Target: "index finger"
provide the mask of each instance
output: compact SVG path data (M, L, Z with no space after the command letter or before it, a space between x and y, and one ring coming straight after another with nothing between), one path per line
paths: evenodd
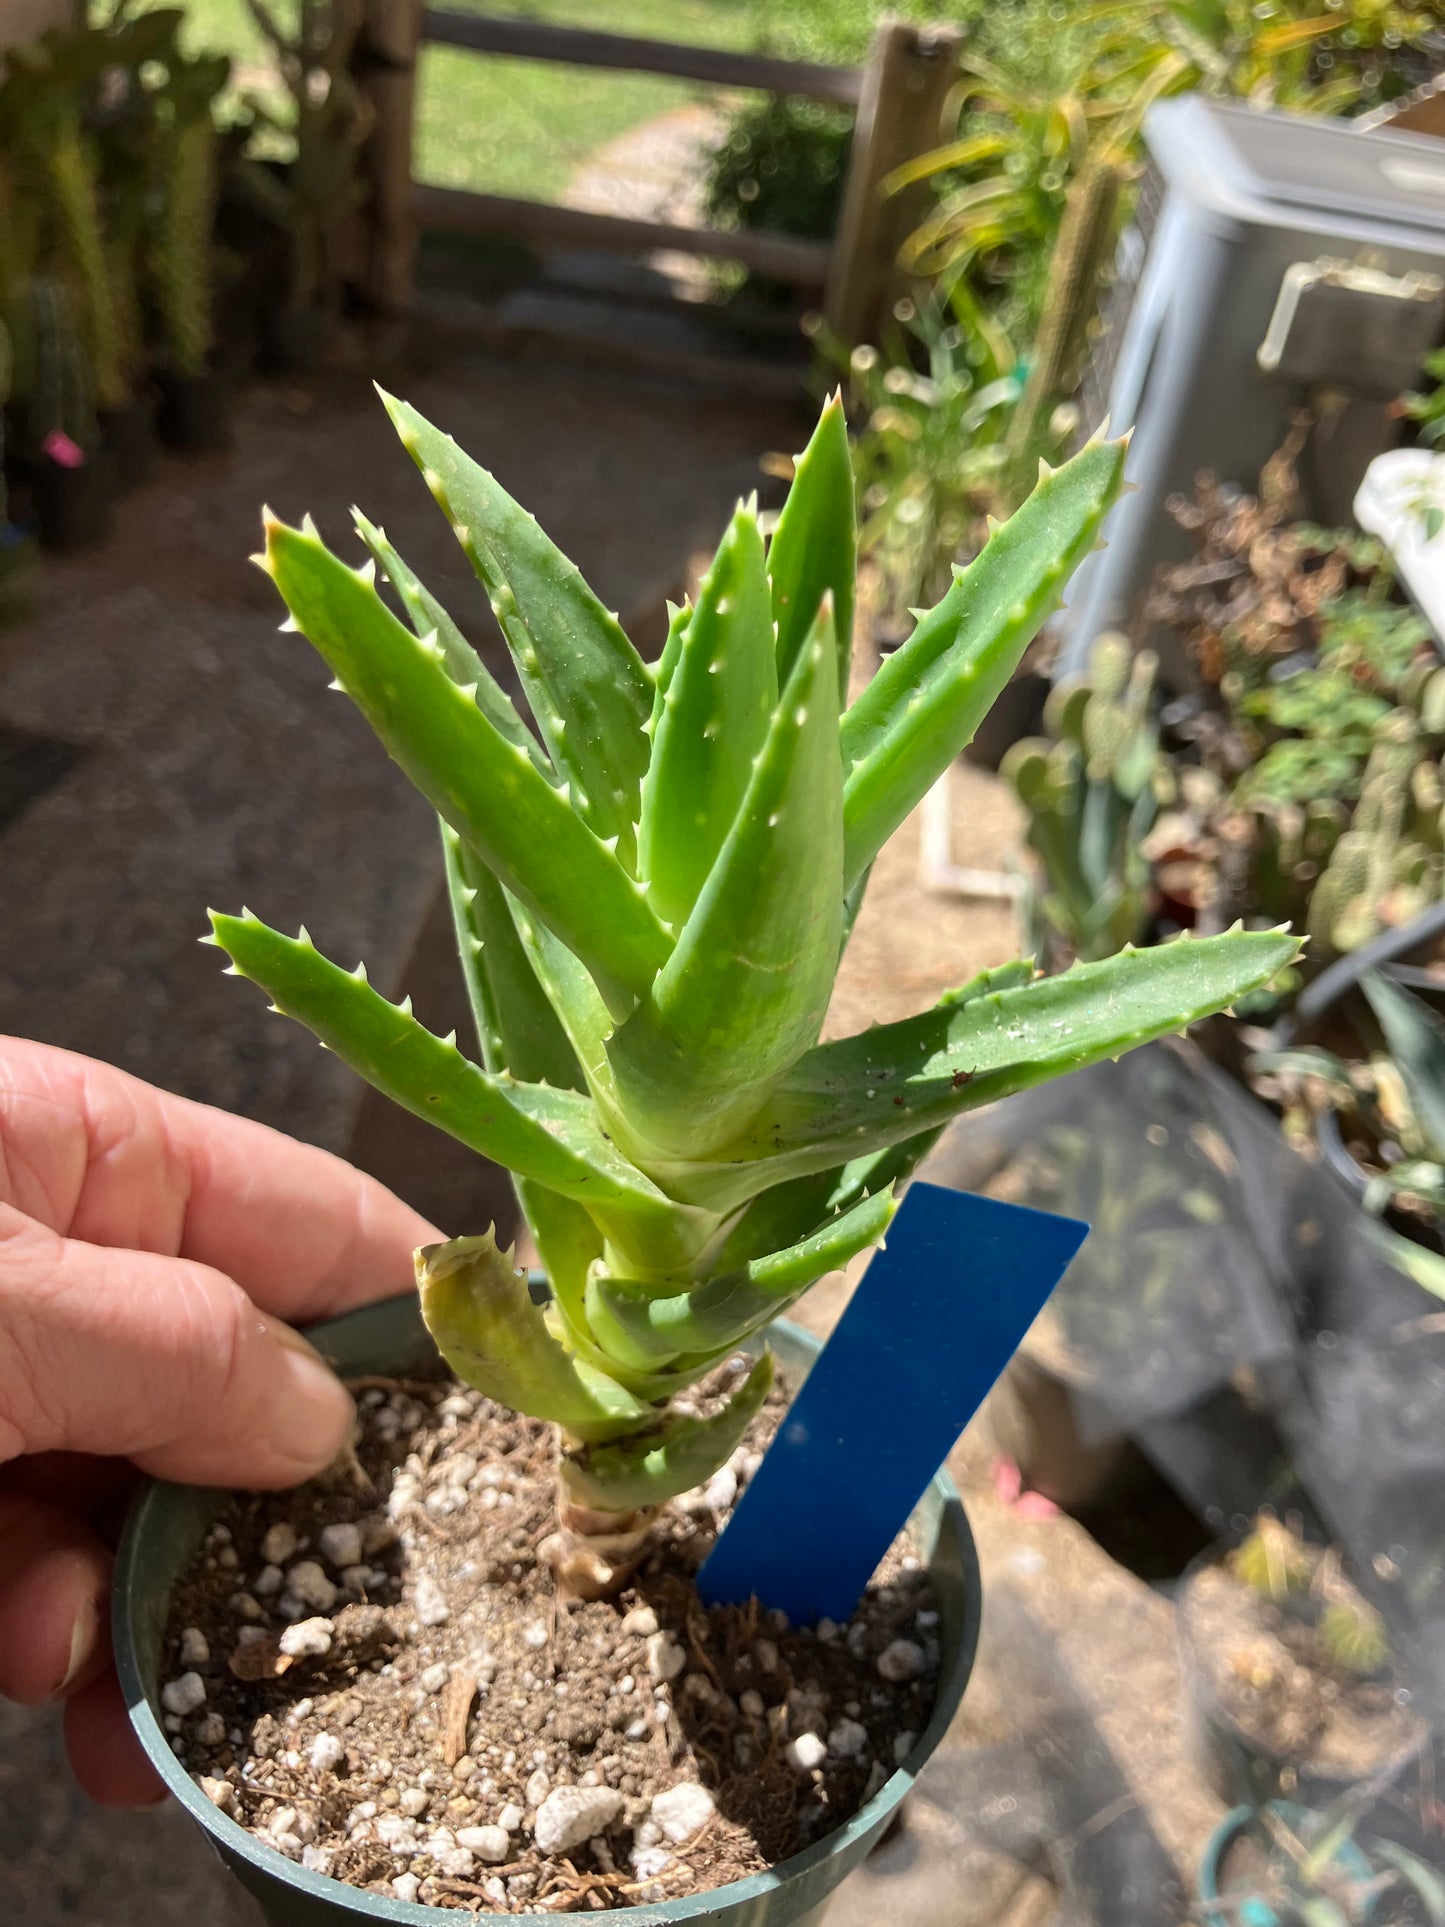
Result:
M192 1259L229 1275L260 1308L301 1323L410 1288L414 1248L438 1239L437 1229L381 1185L331 1154L265 1126L160 1090L110 1066L51 1046L0 1038L0 1199L63 1236L87 1242Z

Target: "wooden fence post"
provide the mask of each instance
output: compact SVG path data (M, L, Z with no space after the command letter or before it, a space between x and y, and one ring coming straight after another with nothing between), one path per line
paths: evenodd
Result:
M400 316L408 310L413 299L418 227L414 208L412 179L416 70L425 0L367 0L357 79L371 103L372 119L361 160L367 188L364 290L373 308L384 316Z
M877 28L866 69L824 307L824 319L831 333L849 347L874 338L899 284L897 253L927 204L926 186L885 197L880 186L890 172L941 143L945 109L955 79L963 34L958 27L921 28L888 18Z

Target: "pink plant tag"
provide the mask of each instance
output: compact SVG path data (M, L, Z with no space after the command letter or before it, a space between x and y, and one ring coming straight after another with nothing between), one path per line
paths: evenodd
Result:
M68 469L77 469L83 466L86 458L84 452L74 440L60 429L50 431L41 444L42 453L58 466Z

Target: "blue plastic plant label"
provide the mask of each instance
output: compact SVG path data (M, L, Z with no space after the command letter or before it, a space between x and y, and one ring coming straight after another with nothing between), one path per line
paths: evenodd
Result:
M1089 1227L1077 1221L925 1183L914 1183L866 1272L698 1579L706 1603L741 1602L755 1595L765 1607L782 1609L794 1623L848 1618L936 1471L997 1379L1086 1237Z

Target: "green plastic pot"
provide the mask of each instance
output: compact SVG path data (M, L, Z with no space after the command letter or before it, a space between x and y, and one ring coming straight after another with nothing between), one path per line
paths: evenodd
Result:
M1196 1885L1202 1908L1202 1927L1286 1927L1295 1916L1288 1901L1281 1901L1284 1912L1263 1897L1246 1896L1227 1888L1229 1852L1240 1839L1261 1829L1260 1810L1245 1803L1231 1811L1217 1827L1204 1848ZM1351 1839L1341 1841L1330 1862L1336 1873L1367 1890L1375 1872L1368 1858ZM1276 1801L1267 1806L1300 1840L1309 1837L1312 1822L1321 1821L1322 1816L1296 1804ZM1366 1892L1358 1916L1361 1927L1368 1927L1377 1918L1379 1895Z
M394 1927L438 1927L443 1918L499 1922L514 1915L457 1915L360 1890L293 1864L224 1815L200 1792L173 1753L162 1723L159 1675L171 1593L198 1550L226 1497L212 1490L153 1482L142 1491L127 1523L117 1565L113 1610L116 1664L132 1724L152 1763L191 1818L203 1828L225 1866L259 1902L271 1927L356 1927L363 1922L382 1922ZM910 1524L917 1550L927 1561L937 1594L941 1651L939 1697L929 1724L907 1761L845 1826L773 1870L692 1897L587 1915L626 1927L664 1927L707 1921L734 1927L818 1927L827 1898L879 1840L954 1718L972 1669L980 1624L981 1590L975 1547L953 1482L941 1473L934 1477ZM409 1373L435 1360L435 1350L413 1297L380 1302L309 1330L308 1337L342 1376ZM821 1347L812 1335L780 1321L764 1335L787 1370L800 1381Z

